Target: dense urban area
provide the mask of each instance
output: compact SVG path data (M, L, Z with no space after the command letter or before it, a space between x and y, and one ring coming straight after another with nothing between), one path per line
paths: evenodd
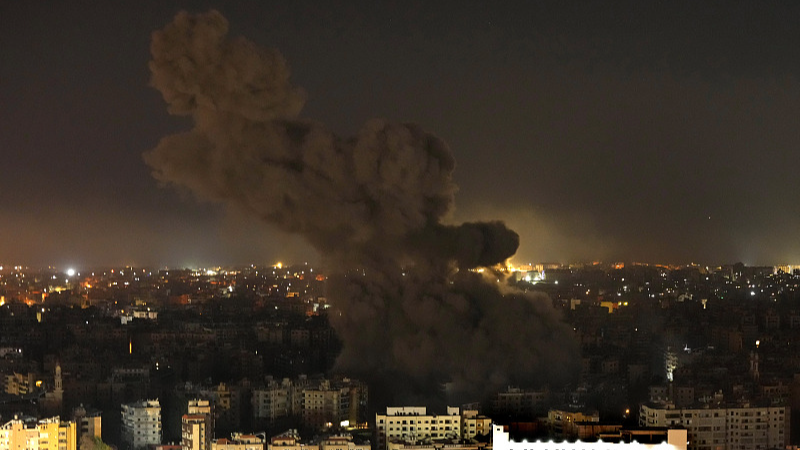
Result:
M480 269L521 290L545 292L572 327L583 354L578 369L559 386L514 386L467 404L450 405L446 396L427 405L370 403L370 384L356 374L338 373L333 369L341 346L326 317L336 307L327 303L325 270L307 265L276 265L229 268L159 269L128 267L87 270L0 266L0 368L3 392L0 396L0 450L35 448L46 450L99 450L109 445L124 450L266 450L367 450L516 448L513 440L498 442L507 432L533 440L673 443L673 431L688 449L751 449L788 448L800 441L800 421L790 413L800 406L800 266L669 266L637 263L537 264Z

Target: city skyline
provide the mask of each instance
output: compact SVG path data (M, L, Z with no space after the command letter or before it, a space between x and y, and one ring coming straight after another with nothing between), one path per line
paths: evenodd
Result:
M678 263L792 264L800 259L800 247L790 234L800 223L796 170L798 87L797 6L786 4L640 4L635 2L473 6L440 4L382 5L354 4L340 9L308 3L280 4L189 2L112 5L92 1L81 5L3 4L0 8L0 41L7 64L0 65L0 110L4 118L0 140L5 160L0 192L3 261L33 266L167 265L176 267L315 260L319 256L305 243L215 204L198 202L189 194L159 187L141 157L164 136L187 129L187 121L167 115L160 94L149 86L150 35L184 9L197 14L216 7L230 20L232 34L281 51L291 69L291 81L306 90L305 118L326 123L333 131L349 136L371 117L414 123L445 141L455 157L456 208L449 222L502 219L521 236L514 262L615 260Z

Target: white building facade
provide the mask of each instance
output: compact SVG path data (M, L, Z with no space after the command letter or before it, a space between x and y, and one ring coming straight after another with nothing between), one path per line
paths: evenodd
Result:
M645 427L683 427L688 430L689 450L752 450L778 448L782 448L789 444L789 408L784 406L775 406L753 407L747 405L724 407L677 408L659 405L646 405L641 405L639 423Z
M279 382L275 380L270 380L268 384L263 388L253 390L252 399L253 413L255 418L261 418L270 420L274 420L280 418L301 415L304 398L303 391L309 384L307 378L303 377L296 380L291 380L286 378Z
M144 450L147 446L161 444L162 436L161 409L159 401L157 400L145 400L129 404L122 404L122 429L121 435L122 445L128 450Z
M412 443L422 440L435 439L460 439L462 429L461 418L458 407L448 407L445 415L428 415L425 407L388 407L386 414L376 414L377 450L385 450L390 439L401 440L405 442Z

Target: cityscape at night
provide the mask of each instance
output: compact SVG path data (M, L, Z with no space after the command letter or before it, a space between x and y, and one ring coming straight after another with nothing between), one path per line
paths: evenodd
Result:
M395 406L428 406L434 417L457 417L460 425L429 436L431 446L462 439L466 448L487 446L492 423L500 423L528 437L563 439L610 437L651 429L651 438L669 428L688 431L692 448L724 446L728 448L784 448L800 424L790 411L798 406L800 356L800 267L727 265L713 267L594 262L569 265L546 263L491 267L478 270L517 290L547 296L570 329L578 351L571 371L558 382L533 386L507 385L466 398L451 398L446 382L424 399L407 396L408 390L376 391L397 387L363 370L338 371L336 362L342 343L327 317L339 312L326 296L327 271L308 264L180 269L123 267L88 270L2 266L0 270L0 350L4 384L0 412L6 418L62 416L62 421L98 417L97 436L121 448L127 446L120 406L158 400L160 434L146 444L180 443L190 402L201 400L213 405L214 434L206 430L208 441L221 446L230 436L258 430L283 440L285 430L300 430L305 437L345 432L384 448L410 437L385 427L383 437L376 435L376 419L388 421ZM412 440L424 441L421 428ZM379 376L403 378L400 372Z
M0 2L0 425L0 450L549 450L562 449L797 450L800 446L800 244L793 234L799 229L800 5L788 2L587 1L477 2L158 1L89 2Z

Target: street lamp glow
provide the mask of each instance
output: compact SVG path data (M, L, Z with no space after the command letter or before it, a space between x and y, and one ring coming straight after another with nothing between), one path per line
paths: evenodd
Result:
M73 268L69 268L66 272L66 274L70 277L74 276L76 272L75 271Z

